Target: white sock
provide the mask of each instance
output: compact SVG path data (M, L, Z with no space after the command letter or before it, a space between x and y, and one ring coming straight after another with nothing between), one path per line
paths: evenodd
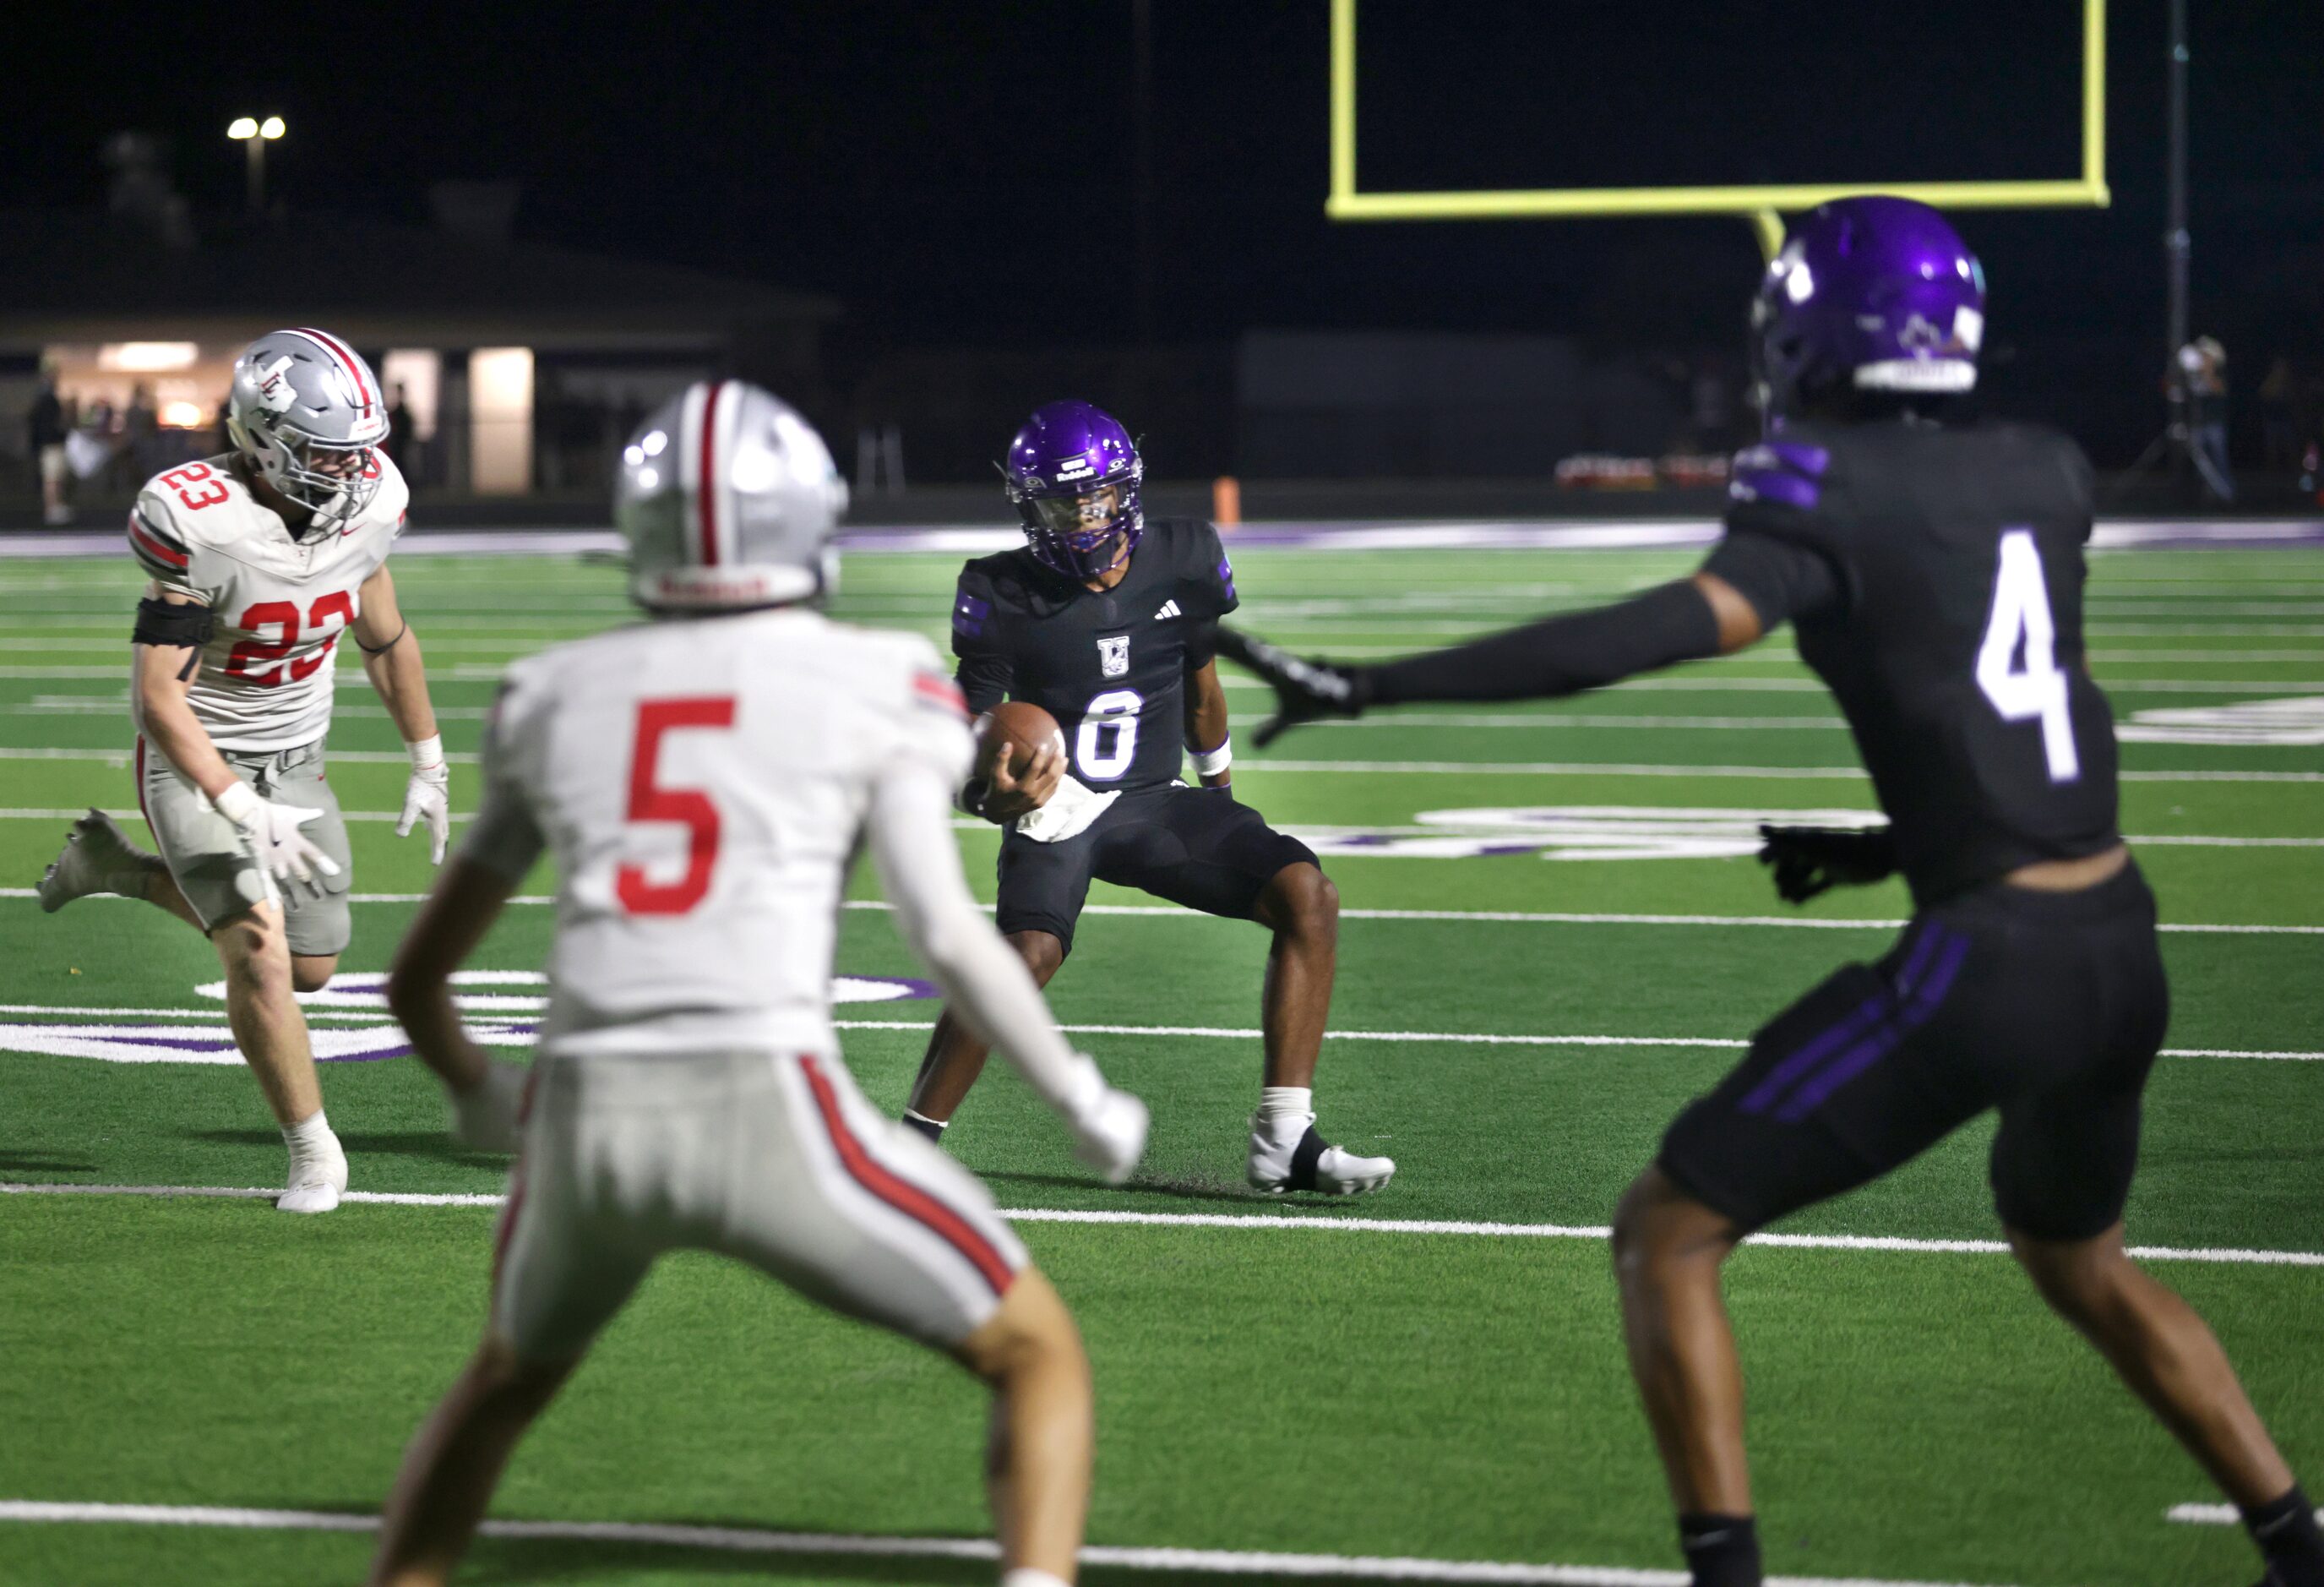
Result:
M310 1158L326 1156L337 1149L337 1142L322 1109L318 1108L315 1112L294 1124L281 1126L281 1134L294 1158Z
M1312 1087L1262 1086L1259 1113L1259 1126L1269 1134L1277 1138L1302 1134L1313 1119Z
M1019 1567L1005 1573L1001 1580L1001 1587L1069 1587L1063 1580L1047 1572L1027 1567Z

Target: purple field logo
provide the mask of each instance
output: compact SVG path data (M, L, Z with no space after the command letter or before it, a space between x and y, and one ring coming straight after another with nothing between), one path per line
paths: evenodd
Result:
M195 987L195 997L218 1005L215 1015L201 1008L180 1008L139 1016L124 1010L82 1010L65 1004L41 1010L36 1017L0 1023L0 1051L95 1059L112 1063L239 1066L243 1060L224 1019L222 980ZM327 989L299 997L309 1020L315 1058L325 1063L368 1062L405 1056L410 1049L402 1031L386 1012L383 973L355 973L337 976ZM546 977L538 972L471 971L455 974L456 1001L466 1017L468 1034L484 1047L530 1047L547 1004ZM833 982L833 1001L841 1005L925 1000L939 995L931 983L906 978L838 976Z

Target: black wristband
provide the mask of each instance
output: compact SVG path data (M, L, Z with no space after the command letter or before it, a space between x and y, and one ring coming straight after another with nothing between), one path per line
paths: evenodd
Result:
M138 601L133 635L133 642L152 646L200 648L207 643L215 631L215 614L208 605L196 603L171 603L150 595Z

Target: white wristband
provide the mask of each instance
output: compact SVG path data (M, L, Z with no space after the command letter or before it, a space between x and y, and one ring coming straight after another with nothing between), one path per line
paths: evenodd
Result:
M249 786L237 779L211 800L212 807L220 815L239 826L246 826L262 800Z
M1191 757L1198 776L1206 778L1220 775L1228 771L1232 762L1231 738L1222 741L1216 748L1207 752L1194 752Z
M444 764L446 759L440 734L421 740L409 743L407 748L414 769L420 770L430 770Z

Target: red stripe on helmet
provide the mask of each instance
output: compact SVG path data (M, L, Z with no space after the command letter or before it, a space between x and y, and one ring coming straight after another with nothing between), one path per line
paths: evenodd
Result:
M295 332L320 345L340 363L355 384L362 406L367 412L374 405L374 398L364 380L362 364L346 346L327 334L311 328L298 328Z
M716 526L716 493L719 487L716 462L715 427L717 405L725 382L715 381L708 384L701 413L696 500L703 566L715 567L719 562Z

